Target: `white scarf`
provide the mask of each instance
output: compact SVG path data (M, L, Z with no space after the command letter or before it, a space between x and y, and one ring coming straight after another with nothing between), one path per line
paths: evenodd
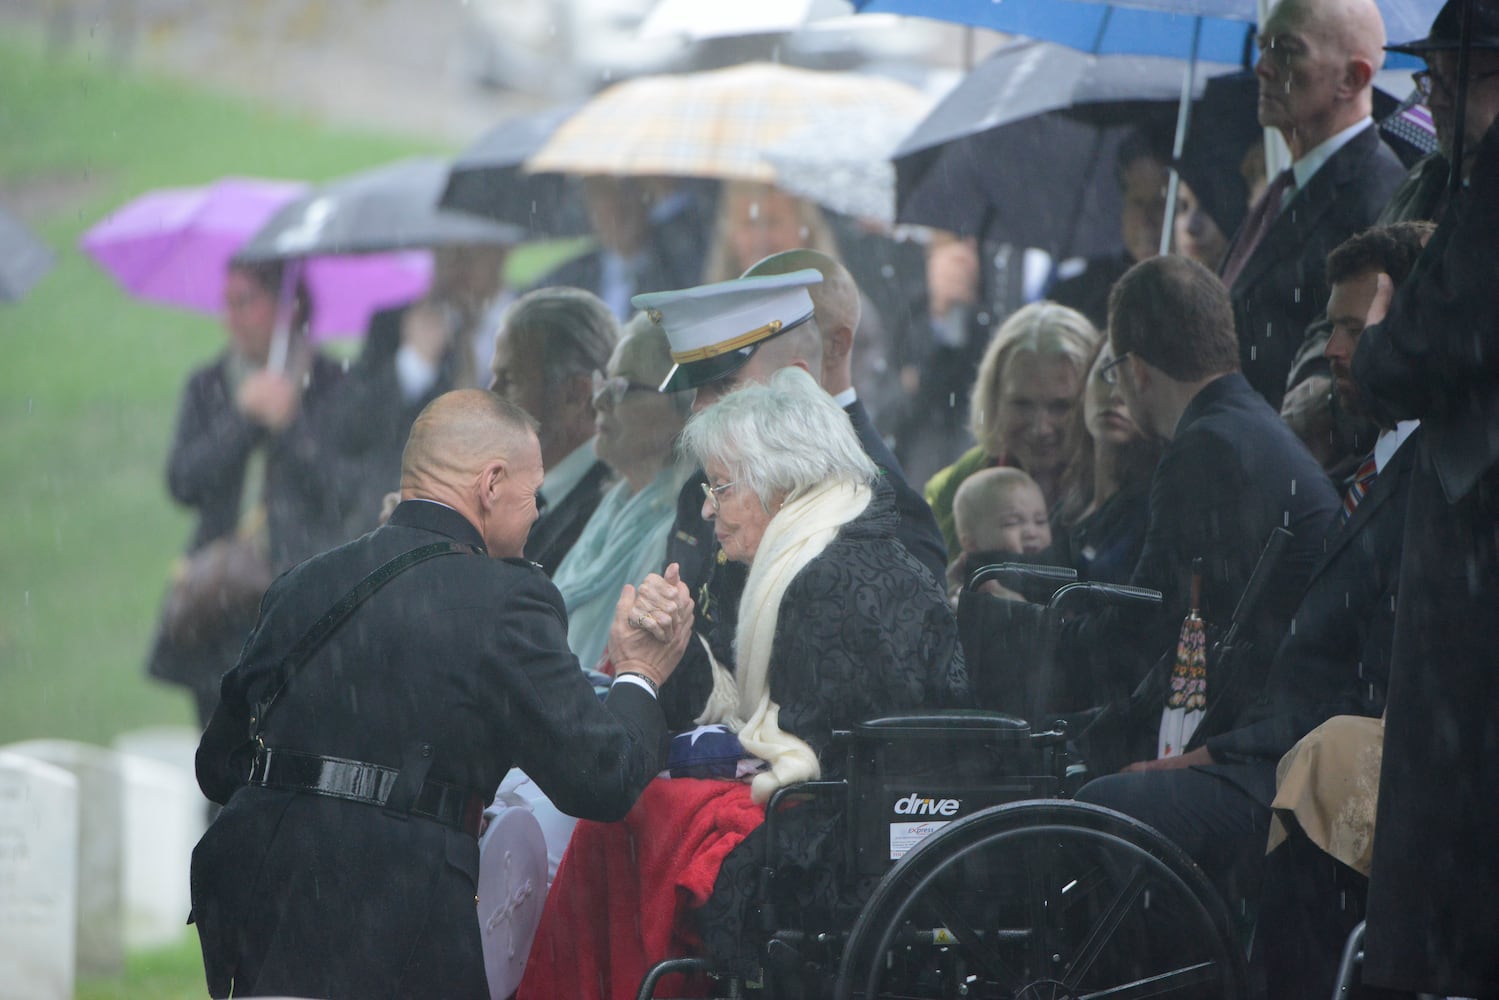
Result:
M741 600L735 643L736 668L733 676L710 655L715 687L697 724L722 723L736 732L745 750L771 765L752 780L752 800L763 805L780 786L818 778L821 770L815 751L803 741L778 726L779 706L769 697L768 674L780 607L787 588L804 567L824 551L843 526L865 511L873 493L863 484L833 483L816 487L782 507L768 523L754 558Z

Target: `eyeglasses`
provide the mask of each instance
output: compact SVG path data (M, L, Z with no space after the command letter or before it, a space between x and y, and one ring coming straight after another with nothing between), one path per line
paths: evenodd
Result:
M1452 83L1429 68L1412 73L1412 79L1424 103L1428 103L1438 87L1447 98L1455 97ZM1499 69L1484 73L1469 75L1469 88L1489 79L1499 76Z
M716 515L720 510L720 496L737 484L733 482L727 483L716 486L711 486L705 482L701 484L705 497Z
M611 407L617 407L631 391L656 391L656 387L635 382L624 376L607 377L595 370L592 374L592 401L596 407L606 399Z
M1124 352L1098 370L1097 377L1105 384L1111 386L1117 385L1120 379L1120 373L1119 366L1130 356L1130 352Z

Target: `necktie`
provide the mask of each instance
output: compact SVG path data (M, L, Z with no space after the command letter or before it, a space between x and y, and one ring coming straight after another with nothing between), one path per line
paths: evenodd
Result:
M1279 174L1256 202L1242 226L1239 238L1234 244L1221 272L1221 277L1225 286L1231 288L1254 252L1279 214L1284 200L1295 187L1294 174L1289 168Z
M1377 475L1375 456L1371 453L1357 470L1345 494L1342 507L1342 517L1344 524L1350 519L1354 511L1371 487Z

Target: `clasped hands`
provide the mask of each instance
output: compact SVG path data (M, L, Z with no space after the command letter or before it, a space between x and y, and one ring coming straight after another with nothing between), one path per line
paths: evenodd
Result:
M651 574L637 588L627 584L623 587L610 630L608 649L616 674L630 672L642 674L658 685L664 684L675 668L692 634L694 604L686 586L680 579L678 564L672 563L663 575Z

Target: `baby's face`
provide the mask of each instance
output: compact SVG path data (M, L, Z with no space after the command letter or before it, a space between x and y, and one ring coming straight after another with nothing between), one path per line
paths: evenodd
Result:
M1048 514L1042 493L1036 486L1021 486L1009 490L1002 494L998 503L985 519L989 530L977 533L997 543L980 548L1030 555L1041 552L1052 543Z

